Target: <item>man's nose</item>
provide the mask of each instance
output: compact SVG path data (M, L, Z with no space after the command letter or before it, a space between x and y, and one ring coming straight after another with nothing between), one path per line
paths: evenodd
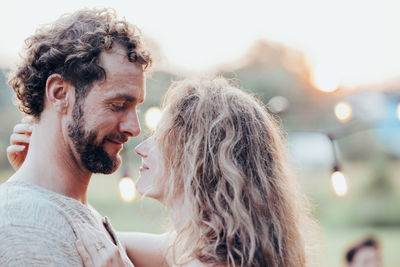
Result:
M129 112L122 122L120 124L120 131L130 137L135 137L139 135L141 131L140 125L137 113L136 111L132 111L134 112Z

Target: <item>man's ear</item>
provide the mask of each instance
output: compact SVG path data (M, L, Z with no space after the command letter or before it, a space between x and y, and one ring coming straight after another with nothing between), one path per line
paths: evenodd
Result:
M69 106L71 102L71 98L73 94L73 87L70 82L66 81L60 74L52 74L47 78L46 85L46 97L48 101L48 104L52 106L57 112L62 114L66 114Z

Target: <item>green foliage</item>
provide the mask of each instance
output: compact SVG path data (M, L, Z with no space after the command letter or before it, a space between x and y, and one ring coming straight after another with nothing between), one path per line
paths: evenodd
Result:
M156 72L151 75L151 77L147 79L147 89L146 100L143 104L143 107L146 108L153 106L159 106L161 100L163 96L167 90L171 82L171 81L180 79L178 77L170 73L164 72Z
M8 86L7 81L7 73L10 71L6 69L4 70L0 69L0 109L5 106L9 105L11 103L13 92L13 90Z
M0 70L0 169L7 169L11 170L11 167L8 162L5 151L7 146L9 145L9 138L13 128L15 124L20 120L21 116L18 110L13 104L13 91L7 84L7 78L6 74L9 70Z
M398 170L397 161L391 162L383 157L381 158L372 158L369 163L360 162L356 163L349 163L344 166L344 172L349 185L349 192L345 197L339 198L334 194L329 181L329 170L315 169L300 172L302 185L315 206L315 215L323 224L330 227L385 226L396 227L400 226L400 214L397 209L400 205L399 186L395 183Z
M361 225L384 226L400 226L400 213L397 211L400 204L400 200L398 190L394 184L389 162L385 157L380 157L372 161L370 165L372 168L371 174L369 178L362 187L362 189L359 194L356 204L359 207L354 217L354 224Z

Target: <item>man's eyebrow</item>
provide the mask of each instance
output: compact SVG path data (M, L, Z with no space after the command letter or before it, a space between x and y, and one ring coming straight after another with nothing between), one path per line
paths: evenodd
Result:
M137 98L133 96L127 94L123 94L119 93L119 94L112 95L107 97L106 101L119 100L124 100L130 102L137 102Z

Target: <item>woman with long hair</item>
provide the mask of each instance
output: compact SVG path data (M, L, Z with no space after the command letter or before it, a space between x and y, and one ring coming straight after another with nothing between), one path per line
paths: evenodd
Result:
M247 266L272 267L307 266L307 230L313 225L306 199L300 191L289 166L281 131L277 122L267 111L263 104L254 97L237 88L224 78L186 80L173 82L164 98L162 117L153 135L137 146L134 151L143 159L136 187L141 194L158 200L165 206L173 226L170 232L160 235L133 233L118 233L129 257L135 266ZM86 266L115 266L118 261L123 265L116 247L103 233L77 222L78 230L77 248Z

